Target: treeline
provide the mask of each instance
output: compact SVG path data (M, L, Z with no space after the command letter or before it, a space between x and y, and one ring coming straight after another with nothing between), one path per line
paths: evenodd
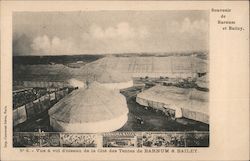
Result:
M144 52L140 53L128 53L112 54L108 54L106 55L110 55L118 57L129 57L134 56L149 57L153 56L157 57L161 57L176 56L189 56L194 55L199 58L203 59L207 59L208 57L208 52L204 52L200 51L201 52L175 52L167 53L169 52L163 53L142 53Z
M57 56L13 56L13 64L31 65L44 64L66 64L75 62L80 61L88 63L99 59L104 57L104 55L61 55Z
M138 56L145 57L149 57L154 56L158 57L175 56L189 56L194 55L199 58L204 59L208 59L208 52L181 52L175 53L177 52L165 53L147 53L142 52L140 53L114 53L106 54L86 55L68 55L48 56L13 56L13 64L31 65L42 64L62 64L66 65L72 63L78 62L87 63L98 60L99 59L107 56L124 57Z

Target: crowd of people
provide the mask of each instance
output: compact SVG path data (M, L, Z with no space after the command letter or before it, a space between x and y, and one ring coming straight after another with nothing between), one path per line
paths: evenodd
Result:
M185 147L185 140L183 136L184 135L155 135L149 134L145 136L143 136L143 146L150 147Z
M13 92L13 107L14 109L18 107L22 106L29 102L31 102L44 95L48 92L46 88L27 88L29 89L25 89L17 92Z
M65 147L94 147L96 146L95 139L95 135L89 134L64 134L62 133L60 137L61 143L62 146Z
M171 133L167 134L147 134L143 136L142 140L143 146L148 147L189 147L204 146L208 146L209 139L209 135L206 133Z
M16 91L13 92L13 108L15 109L26 104L30 102L32 102L37 99L47 94L49 94L53 93L57 91L61 91L65 89L67 89L68 94L69 93L73 90L75 89L71 88L69 88L65 87L61 89L55 88L28 88Z
M61 133L55 133L37 132L27 132L23 133L14 133L13 141L14 145L14 147L46 147L50 146L63 147L96 147L95 136L96 135L90 134L75 134L71 133L67 134Z

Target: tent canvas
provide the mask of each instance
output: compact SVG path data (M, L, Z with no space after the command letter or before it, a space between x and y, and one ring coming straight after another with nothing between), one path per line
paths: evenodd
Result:
M157 85L153 87L138 94L136 99L137 103L138 103L145 106L150 106L154 108L158 108L160 107L156 106L152 102L164 103L164 107L172 109L176 111L177 109L178 113L178 117L182 116L187 118L192 119L203 122L208 123L209 112L208 109L208 93L206 92L199 91L195 89L187 89L174 87L170 87ZM196 114L192 116L191 112ZM180 114L180 111L182 111L182 114Z
M91 123L97 123L97 122L101 123L106 121L115 120L118 118L126 119L127 114L128 110L125 97L117 91L108 89L103 86L99 83L93 82L85 89L82 88L74 91L65 97L51 108L49 111L50 119L53 125L51 126L56 126L56 124L66 127L65 129L71 129L70 133L71 132L76 130L77 131L84 129L84 126L82 129L76 128L76 124L83 125L86 127ZM108 131L112 126L112 124L106 124L107 129ZM59 129L64 129L55 127L53 127ZM123 120L121 123L125 123ZM89 132L88 130L83 132ZM107 126L111 126L111 127L107 127Z

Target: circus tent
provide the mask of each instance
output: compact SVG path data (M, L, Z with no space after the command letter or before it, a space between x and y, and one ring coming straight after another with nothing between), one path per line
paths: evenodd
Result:
M74 91L56 104L49 110L50 124L55 131L72 132L94 133L103 132L107 132L114 131L122 127L127 121L128 117L127 118L128 110L127 105L125 97L115 90L111 90L106 88L98 82L90 83L86 89L82 88Z

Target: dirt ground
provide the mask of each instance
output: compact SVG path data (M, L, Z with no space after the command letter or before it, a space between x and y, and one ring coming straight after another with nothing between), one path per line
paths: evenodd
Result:
M121 93L126 96L129 110L128 120L127 123L118 131L208 131L209 129L209 125L199 122L186 119L172 120L174 119L169 118L160 111L155 111L154 109L148 108L146 109L145 107L138 104L135 99L136 98L136 94L139 93L140 89L138 88L131 88Z
M151 108L146 109L145 107L140 105L135 102L136 94L140 92L140 88L133 87L123 91L122 94L126 97L128 105L129 110L128 119L127 123L120 129L117 131L209 131L209 125L191 120L185 119L174 120L166 116L160 111L156 111ZM47 132L53 132L53 130L49 124L49 117L47 112L44 112L37 117L24 123L19 125L14 128L14 131L19 132L19 131L26 132L32 132L40 130Z

